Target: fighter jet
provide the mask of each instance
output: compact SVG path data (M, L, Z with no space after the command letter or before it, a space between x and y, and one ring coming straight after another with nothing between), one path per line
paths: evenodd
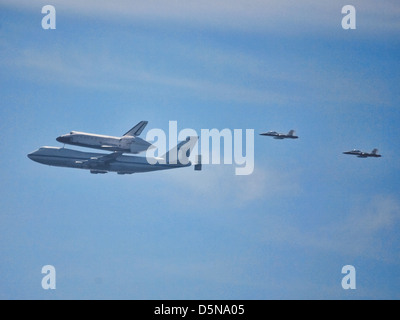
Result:
M288 134L279 133L274 131L270 131L265 133L261 133L260 135L265 136L270 136L274 138L275 139L288 139L286 138L293 139L298 139L298 136L294 135L295 131L294 130L290 130Z
M188 159L192 150L198 139L196 136L188 138L166 153L163 157L157 158L148 158L144 157L123 155L123 152L115 152L110 154L88 153L64 148L50 147L43 147L29 154L28 157L32 160L39 163L51 166L84 169L89 170L93 174L105 174L109 172L116 172L121 175L179 168L191 166L192 164ZM195 170L201 170L201 156L195 165Z
M148 123L147 121L142 121L130 130L122 137L117 137L72 131L68 134L60 136L56 140L61 143L104 150L136 154L147 150L150 148L155 148L152 144L138 137L142 132Z
M360 158L376 157L377 158L378 158L382 156L378 154L378 149L373 149L371 153L363 152L359 150L354 149L351 151L343 152L343 154L351 155L355 155Z

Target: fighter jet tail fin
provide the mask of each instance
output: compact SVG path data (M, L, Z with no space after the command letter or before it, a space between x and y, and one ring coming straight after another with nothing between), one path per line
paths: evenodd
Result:
M372 150L372 154L376 155L378 152L378 148L377 150L376 148Z
M288 136L293 136L295 132L295 130L290 130L288 134Z
M139 136L147 125L148 123L148 121L141 121L134 127L126 133L125 132L124 136Z
M198 136L191 136L186 138L186 140L181 142L175 147L168 151L162 158L166 159L167 163L170 164L182 164L184 165L189 164L189 158L192 151L198 140Z

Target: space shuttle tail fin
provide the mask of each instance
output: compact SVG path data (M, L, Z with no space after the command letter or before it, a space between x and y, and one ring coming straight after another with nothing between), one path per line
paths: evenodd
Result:
M125 132L124 137L127 136L139 136L145 128L147 126L148 122L149 121L141 121L134 127L126 133Z

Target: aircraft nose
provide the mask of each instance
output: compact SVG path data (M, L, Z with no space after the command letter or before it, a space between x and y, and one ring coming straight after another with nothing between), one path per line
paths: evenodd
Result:
M67 138L63 136L60 136L56 138L57 141L61 143L65 143L69 140Z
M34 156L36 152L36 151L29 153L27 156L29 159L34 160Z

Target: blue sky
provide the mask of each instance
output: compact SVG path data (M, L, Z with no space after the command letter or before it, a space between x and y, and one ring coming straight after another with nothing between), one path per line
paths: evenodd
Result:
M400 164L398 160L400 109L399 21L400 7L397 1L352 1L357 10L357 29L345 31L341 27L343 2L291 1L112 1L52 1L57 11L57 30L41 29L41 8L48 2L1 0L0 5L0 146L2 151L0 188L0 299L395 299L399 298ZM84 171L43 166L29 160L25 155L43 145L57 145L55 137L73 130L118 135L122 134L141 120L149 120L149 128L168 129L168 121L178 120L178 129L255 129L255 172L249 176L235 176L233 165L207 166L199 173L190 168L129 176L106 175L96 176ZM57 269L57 290L47 292L41 288L41 267L51 264ZM349 263L357 269L357 290L343 291L341 268ZM301 138L296 141L275 141L256 134L268 130L286 131L294 128ZM381 159L360 159L344 156L341 152L354 148L369 151L376 147L383 154Z

